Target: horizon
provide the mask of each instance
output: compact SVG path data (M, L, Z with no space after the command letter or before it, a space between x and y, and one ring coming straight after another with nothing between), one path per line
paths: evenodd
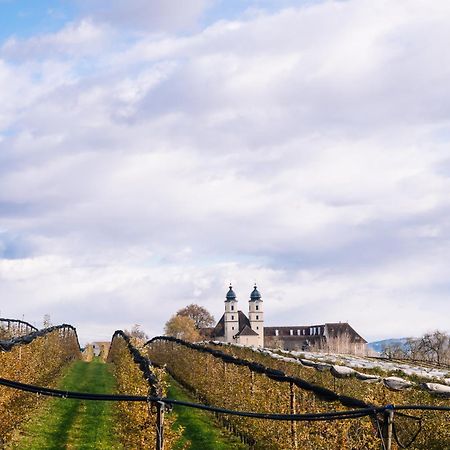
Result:
M407 339L411 338L416 339L422 337L418 335L414 336L411 335L407 336L393 336L381 339L366 340L368 345L374 343L394 340L392 341ZM295 324L266 324L265 322L264 327L275 328L273 327L287 328L291 327L293 328L305 326L312 326L325 325L325 323ZM97 342L110 342L110 339L103 339L87 338L77 333L81 346L83 346ZM145 333L148 337L149 340L158 335L148 335L139 323L133 323L120 329L123 331L130 331L133 327L137 325L141 331ZM19 319L30 324L39 329L45 328L42 321L32 321L26 320L26 316ZM213 315L215 323L219 322L223 313L217 317ZM350 325L352 324L347 321L341 321L337 322L326 322L335 324L346 323ZM54 323L50 322L50 326L57 325L61 325L58 323ZM246 313L246 311L239 309L236 311ZM111 331L111 338L112 336L117 330ZM425 332L431 332L436 330L430 329ZM51 321L51 316L47 318ZM354 331L361 335L357 330ZM63 322L72 325L71 323ZM19 318L13 318L17 320ZM101 335L103 338L104 334ZM364 339L367 339L363 336Z

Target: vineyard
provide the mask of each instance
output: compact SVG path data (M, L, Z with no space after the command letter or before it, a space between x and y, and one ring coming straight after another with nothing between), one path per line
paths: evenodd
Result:
M30 333L24 336L14 337L7 341L0 341L0 373L1 377L19 382L47 386L52 386L55 380L61 373L64 367L74 360L82 357L75 329L69 325L61 325ZM31 396L21 391L0 387L0 443L4 445L17 425L30 414L33 409L37 407L41 399L35 396ZM23 324L18 322L17 331L20 335ZM8 332L13 335L16 331L11 327Z
M426 383L412 379L400 383L401 378L375 370L363 373L322 362L316 363L274 352L212 342L196 344L165 336L153 338L146 343L119 330L113 334L108 354L93 359L92 348L80 349L76 329L66 324L38 330L24 322L0 318L0 448L33 448L31 431L23 431L50 425L47 420L35 420L45 408L49 418L70 407L71 421L65 423L67 437L77 443L82 435L91 440L82 448L166 449L195 448L186 437L194 432L179 424L181 417L204 409L210 427L224 430L229 443L216 448L283 449L393 449L404 448L433 450L450 448L450 406L447 391L430 391ZM90 369L95 370L91 376L93 384L103 371L110 381L102 387L90 391L89 384L80 385ZM188 397L181 400L169 395L174 380L183 387ZM114 405L110 408L91 408L87 405L105 404ZM76 433L70 430L69 425L86 431ZM174 405L184 413L180 417L172 409ZM79 380L73 374L77 369L81 374ZM60 379L72 380L62 386ZM234 447L237 437L242 443ZM90 410L93 418L85 417ZM112 445L111 436L117 441Z

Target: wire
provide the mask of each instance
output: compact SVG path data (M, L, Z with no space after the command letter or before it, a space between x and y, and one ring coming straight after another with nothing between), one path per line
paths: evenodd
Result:
M70 399L101 401L115 401L162 402L169 405L176 405L204 410L223 414L262 419L288 421L308 421L331 420L339 420L357 418L372 415L383 411L385 407L375 408L366 408L348 411L338 411L308 414L279 414L239 411L184 401L153 396L142 396L107 394L98 394L67 391L36 386L5 379L0 377L0 385L24 391L47 396Z
M395 406L394 409L398 411L401 410L414 410L433 411L450 411L450 406L443 406L423 405L398 405L400 406Z
M231 410L223 408L154 396L141 396L110 394L98 394L67 391L35 386L6 379L0 377L0 385L24 391L47 396L71 399L105 401L162 402L169 405L176 405L210 411L224 414L263 419L285 421L307 421L338 420L351 419L374 415L383 412L392 407L392 405L380 407L364 408L347 411L337 411L306 414L283 414L263 413ZM437 410L448 411L450 408L424 405L405 405L397 407L393 406L394 409L410 409Z
M267 367L259 363L253 362L233 356L227 353L214 349L200 345L184 341L175 337L167 336L157 336L145 343L144 347L158 340L173 342L196 351L210 354L215 357L220 359L226 363L247 367L253 372L266 375L270 379L280 382L287 382L295 384L299 388L313 393L322 400L331 402L336 401L347 407L360 408L373 408L371 405L359 399L339 394L331 390L324 387L312 384L303 379L296 377L287 375L282 371Z

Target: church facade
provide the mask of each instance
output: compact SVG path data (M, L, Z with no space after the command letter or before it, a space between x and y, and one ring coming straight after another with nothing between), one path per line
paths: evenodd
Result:
M359 355L366 355L367 351L366 345L367 341L360 336L348 323L328 323L317 325L312 325L265 327L264 322L263 300L260 293L255 285L248 301L248 316L238 309L237 297L230 284L225 301L225 311L215 328L206 328L202 330L203 336L212 340L258 347L277 348L286 350L309 351L317 351L333 353L343 353Z
M212 339L224 342L241 344L251 346L264 347L264 326L263 305L260 293L255 285L250 297L248 311L248 316L237 308L237 298L230 284L229 290L226 295L225 306L225 312L215 327L202 330L204 335Z

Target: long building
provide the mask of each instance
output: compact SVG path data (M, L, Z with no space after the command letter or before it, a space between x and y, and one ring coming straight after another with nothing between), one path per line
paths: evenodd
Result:
M225 298L225 312L214 328L204 328L202 332L203 336L214 340L251 346L303 351L319 351L333 353L343 353L359 355L365 355L367 351L366 345L367 341L363 338L347 323L328 323L316 325L283 326L265 327L264 322L263 300L260 293L255 285L250 295L248 310L248 316L238 308L238 301L231 284Z

